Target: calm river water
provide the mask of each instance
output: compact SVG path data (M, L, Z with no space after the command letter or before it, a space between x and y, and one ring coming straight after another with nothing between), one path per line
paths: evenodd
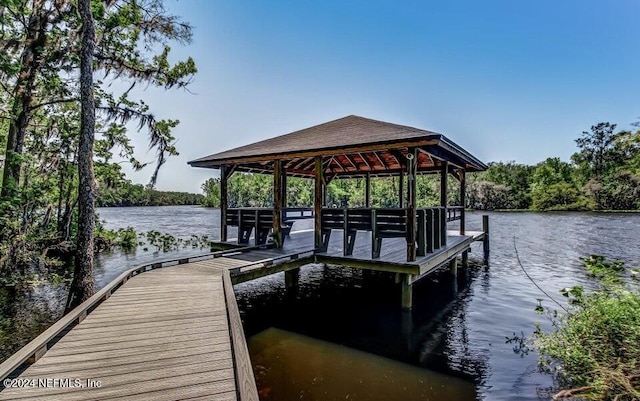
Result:
M620 259L636 267L640 259L640 214L548 213L489 213L491 228L491 256L489 269L481 268L482 251L480 243L474 244L470 257L473 266L454 281L446 271L419 282L414 289L414 309L410 314L400 311L400 291L387 276L364 276L357 270L311 265L302 268L299 290L294 294L286 293L283 273L235 286L236 293L243 318L262 400L401 400L476 400L529 400L548 399L553 384L550 377L537 371L537 354L520 355L506 338L533 332L536 321L548 329L546 319L534 311L539 298L545 298L526 277L516 260L516 248L526 270L541 287L562 302L559 290L567 286L590 283L580 267L579 257L598 254ZM107 228L133 226L137 231L156 230L186 238L193 234L218 236L219 211L195 207L168 207L103 208L98 211ZM96 283L100 288L130 266L155 258L172 256L140 251L132 255L114 254L101 256L96 271ZM482 213L468 213L468 230L480 230ZM297 221L293 231L312 227L312 221ZM173 254L201 253L197 250L183 250ZM552 302L544 300L543 305L553 307Z

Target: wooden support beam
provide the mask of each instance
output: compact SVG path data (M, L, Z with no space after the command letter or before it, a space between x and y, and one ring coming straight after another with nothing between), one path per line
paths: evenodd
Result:
M393 149L389 151L394 157L397 161L400 166L404 169L407 167L407 161L406 159L400 150L401 149Z
M283 181L282 177L283 173L282 165L282 161L278 159L274 161L273 186L273 230L272 234L273 238L273 242L276 248L282 248L283 244L282 227L281 229L282 221L283 189L282 186ZM258 224L258 218L256 215L256 224ZM256 239L258 234L257 227L256 229Z
M443 161L441 166L440 177L440 205L446 208L447 204L447 191L448 187L447 183L448 171L448 162Z
M412 309L412 290L413 288L411 284L411 275L403 273L401 281L402 291L402 309L407 310Z
M465 228L466 218L465 214L466 200L466 171L463 169L459 170L460 192L459 199L460 197L460 205L463 207L460 211L460 235L465 235Z
M370 208L370 204L371 186L371 176L370 172L366 172L365 183L365 206L366 208Z
M402 208L406 205L404 205L405 201L404 196L404 170L401 170L398 176L399 180L398 189L399 193L398 194L398 198L399 202L398 203L398 207Z
M287 173L286 169L283 164L281 169L282 189L282 209L287 208L288 204L288 198L287 196L288 192L287 183L288 185L287 178ZM283 216L283 220L284 220L286 216L284 214Z
M489 265L490 246L489 227L489 215L482 215L483 226L483 230L484 234L483 241L484 265L487 266Z
M373 169L366 157L361 153L357 153L371 172Z
M322 206L324 202L324 179L323 158L320 156L315 156L315 180L314 203L314 245L316 249L320 247L322 243L321 220L321 216Z
M467 250L462 253L462 255L461 262L464 269L468 268L468 255L469 251Z
M226 219L228 204L228 172L228 167L223 165L220 169L220 213L221 217L220 230L220 238L221 242L226 242L228 235L228 229Z
M372 153L376 158L379 162L382 168L384 168L384 170L388 170L388 168L387 166L382 159L378 154L378 153L374 151Z
M407 183L408 187L407 212L407 219L406 223L407 229L407 262L416 261L416 235L417 201L416 194L417 190L416 186L417 170L417 159L418 153L416 149L411 149L407 155Z
M456 257L455 257L449 261L449 269L451 273L454 277L457 277L458 266Z
M285 271L285 286L287 290L295 289L298 287L299 281L300 268L298 266L298 268Z
M352 165L356 172L357 170L358 172L358 168L356 163L355 162L349 155L345 154L343 156L345 157L348 162Z

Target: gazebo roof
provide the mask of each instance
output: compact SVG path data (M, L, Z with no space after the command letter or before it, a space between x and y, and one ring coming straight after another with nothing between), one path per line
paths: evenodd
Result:
M351 115L346 117L290 133L197 159L189 162L192 167L217 168L224 166L235 166L236 171L272 173L274 160L281 159L287 175L312 177L314 173L314 158L322 155L326 174L338 177L345 176L354 177L369 173L373 175L389 175L399 172L405 163L405 158L409 148L417 148L421 151L418 158L418 172L426 172L438 169L444 161L468 171L482 171L488 167L479 160L441 134L411 127Z

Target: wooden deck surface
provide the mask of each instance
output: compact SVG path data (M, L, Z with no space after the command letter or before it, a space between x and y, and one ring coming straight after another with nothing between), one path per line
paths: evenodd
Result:
M406 240L402 238L387 238L383 239L380 257L376 259L371 259L371 233L361 231L357 233L353 255L343 256L343 235L341 230L333 230L326 253L314 253L321 263L326 261L336 264L342 263L348 267L362 267L367 263L373 265L380 265L380 270L405 272L413 274L423 274L446 261L450 257L460 254L463 248L468 248L472 242L480 240L484 233L468 231L465 235L461 235L456 231L447 231L447 244L423 256L419 256L416 261L406 262ZM229 258L250 261L259 261L268 258L275 258L289 254L301 254L307 252L313 252L313 231L305 231L291 234L285 241L282 249L267 249L253 250L247 253L229 256ZM230 240L229 244L236 243Z
M225 296L223 271L247 263L242 261L222 257L209 260L157 269L133 277L64 336L41 358L21 373L20 379L69 379L75 386L77 378L84 387L73 388L54 383L46 387L6 388L0 394L1 400L172 400L195 399L238 400L235 370L239 368L252 369L249 361L234 360L233 335L227 314L228 300ZM99 387L89 388L87 380L101 383Z

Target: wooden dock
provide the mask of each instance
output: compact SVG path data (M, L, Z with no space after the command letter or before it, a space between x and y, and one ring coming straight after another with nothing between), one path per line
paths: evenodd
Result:
M64 317L0 366L1 378L17 378L12 382L19 387L9 387L0 392L0 400L99 400L104 399L151 400L259 400L229 272L248 263L216 253L200 258L185 259L141 266L124 273L86 302ZM25 362L34 362L25 369Z
M343 236L338 233L327 240L326 249L313 249L314 231L306 231L287 235L282 248L267 244L258 246L239 245L229 242L217 244L228 249L196 257L150 263L128 270L0 365L0 379L15 378L17 387L8 387L0 392L0 400L100 400L104 399L161 400L258 400L257 390L233 288L234 284L285 271L285 281L288 288L296 285L300 266L317 262L357 268L399 273L408 280L403 281L403 306L411 300L411 284L468 251L472 242L484 239L484 232L470 232L460 236L455 230L447 232L446 244L410 262L406 262L406 241L402 238L385 238L378 258L371 259L370 233L360 232L354 237L354 252L344 255Z

